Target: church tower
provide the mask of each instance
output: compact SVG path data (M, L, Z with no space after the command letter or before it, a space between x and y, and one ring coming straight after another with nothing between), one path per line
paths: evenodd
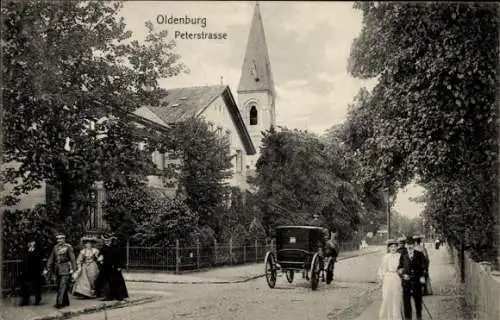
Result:
M260 149L262 137L262 132L267 130L275 125L275 100L276 96L270 62L259 4L257 3L255 7L245 54L241 74L238 90L238 99L240 112L257 151L256 155L249 157L247 165L253 170L256 162L260 155Z

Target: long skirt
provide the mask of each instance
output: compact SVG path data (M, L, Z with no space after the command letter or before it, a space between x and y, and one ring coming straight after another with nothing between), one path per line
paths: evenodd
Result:
M401 281L400 277L395 273L386 273L383 279L382 290L382 303L379 312L379 320L403 320L403 297Z
M100 274L99 281L100 290L105 299L110 300L122 300L129 297L128 292L125 281L121 272L116 269L112 268L113 269L107 269Z
M89 263L84 263L81 268L79 275L75 280L73 288L73 294L92 298L96 297L95 283L99 274L99 268L95 262L91 262Z

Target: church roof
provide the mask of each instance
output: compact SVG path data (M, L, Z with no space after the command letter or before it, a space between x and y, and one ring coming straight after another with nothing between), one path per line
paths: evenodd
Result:
M238 89L238 92L265 91L266 90L274 94L274 84L273 79L265 36L263 24L258 2L255 7L245 54L240 81Z
M255 147L245 125L233 96L228 86L220 85L214 86L199 86L169 89L165 98L161 101L160 106L147 106L147 108L167 124L173 124L181 122L193 117L201 116L207 107L218 98L222 96L237 130L239 136L245 147L247 154L252 155L256 153Z
M196 116L222 94L225 89L225 86L216 85L218 86L200 86L180 88L171 89L167 90L167 95L162 101L160 105L156 107L148 106L149 109L167 124L171 124L184 121L194 116Z

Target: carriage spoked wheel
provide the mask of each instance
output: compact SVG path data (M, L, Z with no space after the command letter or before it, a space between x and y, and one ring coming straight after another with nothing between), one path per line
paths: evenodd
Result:
M311 265L311 275L310 280L311 288L314 292L318 287L321 270L320 269L320 258L318 254L316 253L313 257Z
M286 272L286 276L288 283L293 283L294 277L294 270L287 270Z
M277 270L273 253L272 252L268 252L266 253L265 262L265 274L267 283L270 288L274 288L276 284L277 274Z
M330 258L328 262L327 268L326 271L326 284L330 284L333 280L334 274L334 259Z

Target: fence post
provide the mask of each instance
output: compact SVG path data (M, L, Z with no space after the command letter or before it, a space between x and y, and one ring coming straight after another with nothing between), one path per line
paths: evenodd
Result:
M127 239L126 246L126 270L128 271L129 267L130 251L129 253L130 249L130 244L129 239Z
M197 269L200 269L200 242L201 241L197 240Z
M214 241L214 266L217 265L217 243L218 242Z
M243 264L247 263L246 262L246 240L243 245Z
M180 261L180 244L178 239L176 239L176 271L177 275L179 273Z
M229 251L230 261L230 265L234 264L233 263L233 245L232 236L229 240Z
M258 262L258 242L256 238L255 243L255 262Z

